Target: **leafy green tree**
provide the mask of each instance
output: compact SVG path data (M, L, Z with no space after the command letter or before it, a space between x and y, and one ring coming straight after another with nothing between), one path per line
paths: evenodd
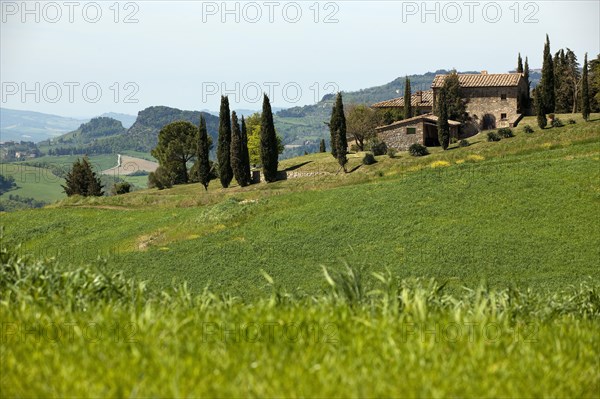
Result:
M234 176L238 184L242 187L248 186L248 179L246 173L246 168L244 162L244 150L242 132L238 120L236 112L234 110L231 117L232 129L232 138L230 151L230 160Z
M174 173L161 166L159 166L155 171L150 173L148 177L148 188L157 188L161 190L165 188L171 188L175 179Z
M248 146L248 138L247 129L245 121L244 116L242 116L241 125L242 146L241 151L242 162L244 178L247 186L252 183L251 169L250 162Z
M261 120L260 143L260 154L264 177L266 182L273 182L277 180L278 153L277 138L274 125L272 112L270 102L268 96L264 94Z
M443 86L442 88L444 92L444 101L448 118L449 119L463 122L467 120L466 106L464 101L461 96L461 92L458 75L455 70L445 77ZM440 100L437 104L441 104Z
M248 147L250 163L252 165L261 165L260 150L260 136L261 128L262 114L257 112L249 116L246 120L248 143ZM278 154L282 154L284 150L281 137L277 134L277 142Z
M81 160L78 158L74 163L71 170L67 174L65 178L66 185L61 185L68 197L69 196L75 195L88 196L101 196L104 194L102 190L103 187L99 177L97 177L91 166L87 157L85 157Z
M198 181L202 184L206 192L210 181L210 175L211 169L210 165L209 154L211 143L207 131L206 121L203 115L201 113L200 120L199 129L198 146L197 151L198 149L196 164L197 162L197 173Z
M412 97L410 80L406 75L405 82L404 103L404 119L412 118L413 114L413 113L411 101L411 95Z
M356 144L360 151L364 151L364 143L375 135L375 129L378 123L376 112L370 107L363 104L358 105L350 105L346 110L346 119L347 135L355 139Z
M159 162L160 166L165 170L166 174L173 176L172 184L184 184L189 182L189 177L187 163L193 159L197 154L198 150L198 128L191 123L186 121L177 121L164 126L160 131L158 137L158 143L151 153Z
M586 52L584 60L582 76L581 81L582 79L582 97L581 95L582 103L582 114L583 118L587 121L591 112L589 91L588 70L588 60Z
M544 111L544 107L542 95L542 91L541 87L537 87L534 92L535 97L534 100L538 126L542 129L546 128L547 122L546 114Z
M344 111L342 96L341 91L337 95L335 105L332 110L332 115L330 121L330 129L334 128L333 135L334 138L332 148L335 144L335 150L336 158L341 167L342 167L346 173L347 156L348 148L346 122Z
M523 64L520 52L518 55L517 69L517 73L523 73L524 71Z
M325 139L321 139L320 141L320 145L319 152L321 153L325 153L326 151L326 146Z
M555 110L555 95L554 72L553 61L550 49L550 44L548 35L546 35L546 42L544 48L543 57L542 76L540 84L542 91L537 93L543 105L543 109L545 113L553 113Z
M439 92L438 115L437 127L438 131L438 138L441 145L444 150L448 148L450 140L450 129L448 121L448 113L447 92L446 85L443 86Z
M219 168L219 178L223 188L227 188L233 178L233 171L231 167L230 158L231 132L231 127L229 103L227 96L221 96L221 102L219 118L219 130L217 152L217 157Z

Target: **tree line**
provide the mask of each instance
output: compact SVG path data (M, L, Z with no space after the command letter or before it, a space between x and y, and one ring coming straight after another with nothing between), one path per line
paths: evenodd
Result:
M243 116L239 119L235 111L231 112L227 95L221 97L217 146L215 163L208 158L213 142L207 131L205 117L201 115L198 128L190 122L179 121L168 124L159 131L158 143L151 153L159 162L159 168L149 175L149 186L161 188L198 181L207 190L211 180L218 178L223 188L228 188L234 178L242 188L252 183L251 164L260 164L265 181L272 182L277 180L278 155L284 150L280 139L276 134L269 97L265 94L263 98L262 114L250 116L251 124L247 124ZM190 163L194 164L189 168Z

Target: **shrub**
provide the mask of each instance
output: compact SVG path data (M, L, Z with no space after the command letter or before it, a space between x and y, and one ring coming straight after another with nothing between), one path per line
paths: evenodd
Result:
M408 152L413 156L424 156L429 154L429 153L426 147L418 143L414 143L409 147Z
M165 188L171 188L173 185L174 175L170 172L165 169L160 165L155 172L151 172L148 176L148 188L157 188L161 190Z
M526 133L532 133L534 132L533 128L529 125L524 125L523 127L523 131Z
M387 153L388 157L391 158L395 158L396 154L396 150L392 148L388 148Z
M468 140L464 139L463 139L459 141L459 147L468 147L470 144Z
M576 121L575 120L571 118L571 119L568 120L568 124L576 124Z
M551 123L551 126L556 128L559 127L563 127L564 125L562 121L557 117L558 118L554 118Z
M111 189L111 194L114 195L119 195L129 193L131 190L131 184L127 182L121 182L113 185Z
M365 165L371 165L377 162L373 154L369 152L367 152L364 157L363 156L362 163Z
M375 138L370 139L367 144L368 149L373 153L373 155L377 156L386 154L387 150L387 145L377 137L373 137Z
M488 132L487 135L487 141L490 142L496 142L501 140L501 139L500 135L495 132Z
M503 138L507 138L514 137L514 134L510 128L502 128L497 131L497 132L499 136Z

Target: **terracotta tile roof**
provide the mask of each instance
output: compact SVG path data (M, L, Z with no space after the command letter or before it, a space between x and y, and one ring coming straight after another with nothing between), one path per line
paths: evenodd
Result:
M420 106L423 107L433 107L433 90L421 91L422 95L420 102L418 92L411 94L411 105L414 107ZM380 102L373 104L372 107L377 108L402 107L404 107L404 97L396 98Z
M507 73L503 74L458 74L460 87L508 87L517 86L522 75L519 73ZM442 87L444 80L447 75L436 75L431 87L436 88Z
M430 113L428 114L420 115L407 119L395 122L391 124L377 127L376 128L377 131L384 130L410 124L422 120L433 123L437 123L438 117ZM448 120L449 126L460 126L461 124L460 122L452 120Z

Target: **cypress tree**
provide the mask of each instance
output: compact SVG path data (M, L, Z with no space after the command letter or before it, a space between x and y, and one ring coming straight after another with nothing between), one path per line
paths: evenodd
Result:
M277 138L274 126L272 112L268 96L264 94L261 119L260 142L260 154L264 177L266 182L273 182L277 180L278 152Z
M321 139L320 141L320 145L319 152L324 153L326 152L326 146L325 139Z
M234 176L237 182L241 187L245 187L247 184L246 170L244 165L243 144L243 140L241 131L236 112L234 110L231 117L232 127L232 139L230 149L230 160Z
M210 145L209 142L205 118L202 113L200 117L198 152L197 156L198 170L199 181L204 187L206 192L210 181L210 173L209 150Z
M243 171L244 173L244 179L247 185L251 185L252 181L250 162L248 146L248 140L247 129L245 121L244 116L242 116L241 123L241 128L242 146L241 151Z
M80 161L79 157L75 162L65 178L66 185L61 185L68 197L69 196L75 195L88 196L102 196L103 194L101 180L96 175L91 166L86 156Z
M527 84L527 99L529 102L530 98L530 83L529 79L530 71L528 61L528 57L526 57L525 60L524 68L523 72L523 76Z
M336 144L338 125L337 116L338 114L336 110L337 99L333 106L329 124L328 124L330 131L331 154L335 158L337 158L337 144Z
M219 168L219 177L223 188L227 188L229 185L233 177L233 173L230 162L231 129L230 114L228 96L221 96L221 102L219 118L219 131L217 153L217 157Z
M439 112L437 124L438 132L438 137L440 144L445 151L448 148L450 140L450 130L448 120L448 108L447 101L446 88L442 87L439 93L439 99L438 112Z
M404 119L407 119L412 117L413 116L411 100L411 91L410 80L407 76L405 79L404 106Z
M546 128L547 122L546 115L544 111L543 99L541 96L542 91L541 87L537 87L534 92L535 98L535 107L537 119L538 126L542 129Z
M524 71L523 64L522 60L521 55L519 52L518 56L517 73L523 73Z
M335 151L338 162L346 173L347 156L346 158L348 147L346 132L346 123L343 106L342 93L337 93L336 101L331 118L332 124L335 128L335 144L336 148Z
M553 61L550 49L550 44L548 35L546 35L546 41L543 54L543 62L541 84L542 89L541 93L537 93L543 105L543 109L545 113L553 113L555 109L555 93L554 70Z
M591 110L590 103L588 75L588 65L587 54L586 52L584 60L582 76L582 114L583 118L587 121L589 117Z

